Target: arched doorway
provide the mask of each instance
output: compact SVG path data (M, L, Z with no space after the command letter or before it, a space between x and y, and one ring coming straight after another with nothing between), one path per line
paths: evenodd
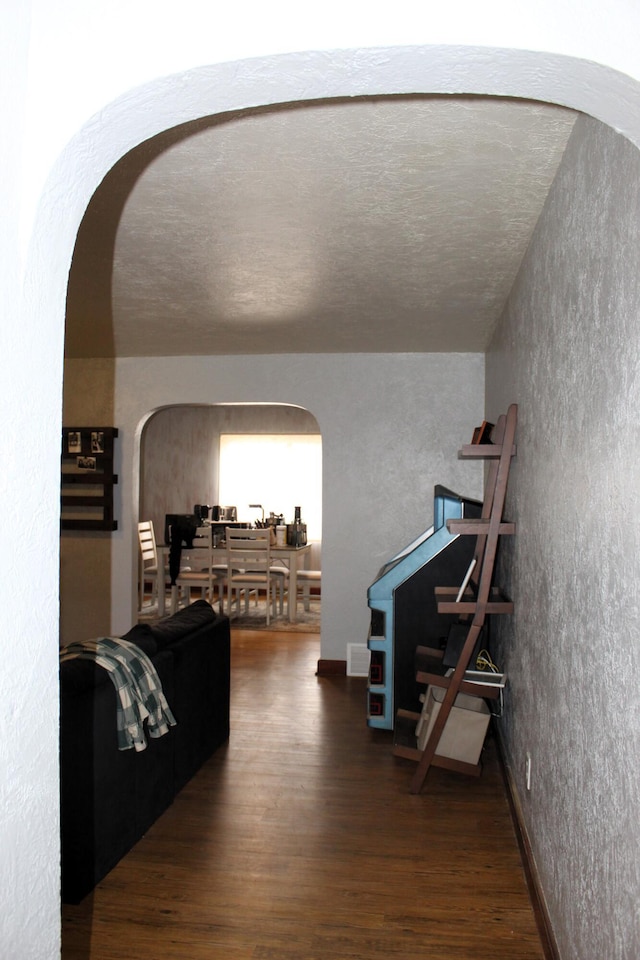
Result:
M301 505L311 548L306 566L320 569L322 526L322 441L318 422L308 411L296 406L265 404L224 404L168 407L158 411L147 421L141 438L139 519L152 521L158 543L167 543L166 515L190 513L195 503L234 505L238 521L251 524L263 520L271 514L284 515L286 522L294 519L294 503ZM247 443L250 447L237 464L238 455ZM229 442L237 452L234 458L229 457ZM317 613L313 620L318 630Z
M80 217L99 180L127 149L169 125L229 107L228 80L237 80L237 64L232 70L204 71L199 104L182 105L179 91L172 91L170 102L161 103L166 84L161 81L125 104L131 108L121 131L123 102L104 110L99 131L95 126L80 133L51 176L48 191L36 220L33 249L27 265L27 286L40 292L28 311L36 325L51 332L39 352L50 363L52 341L59 348L62 336L66 274ZM635 143L640 142L640 131L637 116L638 89L635 81L598 65L556 56L501 51L497 56L486 50L474 58L468 49L459 47L436 51L425 64L425 51L415 51L389 71L379 55L344 54L344 62L360 61L365 73L359 84L348 78L338 85L344 94L390 92L395 88L444 92L463 91L539 97L587 111L624 132ZM27 406L27 413L46 428L37 431L53 448L58 446L59 418L51 414L60 391L61 364L54 362L38 393ZM318 56L316 70L301 80L295 66L281 58L279 68L291 79L270 85L272 97L293 99L302 88L306 95L324 96L337 81ZM54 507L58 496L55 473L43 463L25 492L40 499L44 485L46 501ZM39 567L47 582L57 578L54 541L56 537L55 524L48 526L44 565ZM243 102L263 103L262 81L254 64L252 70L255 88L251 97L244 82L236 100ZM43 615L45 634L51 633L51 604L47 604ZM55 735L53 723L40 744L53 746ZM58 221L54 213L67 202L67 215ZM20 416L15 423L22 436L26 421ZM41 721L43 728L52 715L42 712ZM22 621L32 634L31 615ZM127 467L133 463L133 454L127 449ZM210 96L217 84L224 95ZM500 63L497 73L485 64ZM406 80L400 84L397 77L404 72ZM274 78L275 70L267 70L268 79ZM60 192L66 199L60 204Z
M420 91L446 93L458 90L491 95L498 92L512 96L534 96L584 109L592 108L583 83L571 85L572 97L567 96L570 76L584 78L594 66L546 54L541 64L539 56L500 50L491 58L476 49L439 47L433 49L407 48L389 50L382 65L377 52L370 51L355 58L347 52L336 54L327 73L327 61L315 54L304 55L305 97L307 101L326 96L329 76L333 83L332 94L344 96L399 95ZM276 57L259 62L260 83L255 80L257 63L252 63L252 72L230 91L228 85L228 66L210 67L192 71L173 85L154 91L154 85L147 87L140 99L140 111L136 108L137 94L127 100L125 121L119 104L113 104L113 123L118 127L120 151L124 142L130 147L168 127L171 113L184 124L221 109L244 109L278 103L295 102L299 97L299 85L295 79L301 68L298 58ZM110 126L110 112L105 110L103 128L80 133L75 144L81 152L84 138L90 135L100 164L113 160L113 139L101 141ZM596 105L599 116L613 115L617 105L614 98L601 97ZM131 542L129 503L123 503L122 540ZM121 569L120 536L113 539L112 563L115 569ZM135 473L135 454L123 463L123 474ZM117 587L112 586L112 605L122 610L122 598ZM159 111L155 119L150 103L157 103ZM90 179L92 173L83 167L84 180ZM530 74L536 66L535 83ZM287 64L292 67L293 73L286 72ZM617 76L618 91L622 80Z

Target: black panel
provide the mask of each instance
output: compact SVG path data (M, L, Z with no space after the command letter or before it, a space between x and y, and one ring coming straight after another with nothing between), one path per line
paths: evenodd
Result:
M396 589L394 595L394 687L395 709L420 710L419 694L424 692L424 686L415 682L415 650L418 645L444 648L450 627L458 619L453 615L438 614L434 588L442 586L455 586L462 583L474 553L476 538L472 536L459 536L451 541L446 547ZM466 518L480 518L482 505L475 500L463 500L462 513Z

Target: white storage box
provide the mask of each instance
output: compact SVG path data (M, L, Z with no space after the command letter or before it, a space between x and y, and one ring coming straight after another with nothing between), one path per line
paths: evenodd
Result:
M490 718L490 710L483 699L458 693L436 749L436 754L471 764L477 764L479 759ZM424 750L446 692L445 688L428 685L421 715L416 728L417 743L419 750Z

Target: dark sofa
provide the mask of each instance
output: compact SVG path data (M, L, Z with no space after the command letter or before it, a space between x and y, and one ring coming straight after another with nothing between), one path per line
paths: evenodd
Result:
M124 636L148 655L156 669L176 723L165 736L155 739L147 737L147 749L118 751L116 735L116 692L107 671L89 661L77 659L60 664L61 704L60 756L61 770L62 901L78 904L133 846L164 811L197 770L229 736L230 636L228 617L218 615L206 601L198 601L157 624L138 624Z

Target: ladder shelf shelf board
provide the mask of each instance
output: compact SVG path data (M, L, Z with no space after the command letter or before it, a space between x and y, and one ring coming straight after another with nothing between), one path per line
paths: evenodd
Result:
M418 683L445 688L449 686L449 678L442 663L442 651L425 648L418 648L416 652L416 679ZM486 699L498 699L500 692L500 687L496 685L490 685L463 679L460 685L460 692L473 696L480 696Z
M411 793L420 793L430 766L436 766L478 776L481 763L466 763L445 754L441 743L448 721L462 700L481 705L487 710L485 700L500 696L500 689L464 678L488 615L513 613L513 603L496 589L492 584L499 536L515 534L515 525L504 521L503 514L511 462L516 453L515 436L518 407L513 403L498 420L492 434L492 442L467 445L460 452L459 457L471 459L483 458L489 461L481 519L473 521L466 518L449 518L446 528L461 536L475 536L476 540L470 579L465 589L452 587L435 587L438 614L456 614L469 628L454 669L445 672L440 651L419 647L416 653L416 682L426 686L423 710L416 721L413 711L397 710L394 755L417 761L417 767L411 782ZM428 735L418 733L428 715ZM430 700L437 695L438 704L436 711Z
M465 535L472 535L489 534L489 529L490 521L485 519L474 519L458 520L452 519L447 522L447 528L450 533L455 533ZM498 531L500 535L515 535L515 524L508 522L501 522Z
M466 616L474 614L478 606L476 599L465 599L457 601L454 594L450 594L448 599L441 599L438 601L437 608L440 613L451 614L457 614L460 616ZM512 601L505 598L498 594L495 594L486 601L484 611L487 615L492 614L509 614L513 613L514 606Z
M458 459L489 460L493 460L500 459L502 452L502 443L486 444L466 445L461 448L458 454ZM516 445L512 444L510 457L515 457L517 452Z

